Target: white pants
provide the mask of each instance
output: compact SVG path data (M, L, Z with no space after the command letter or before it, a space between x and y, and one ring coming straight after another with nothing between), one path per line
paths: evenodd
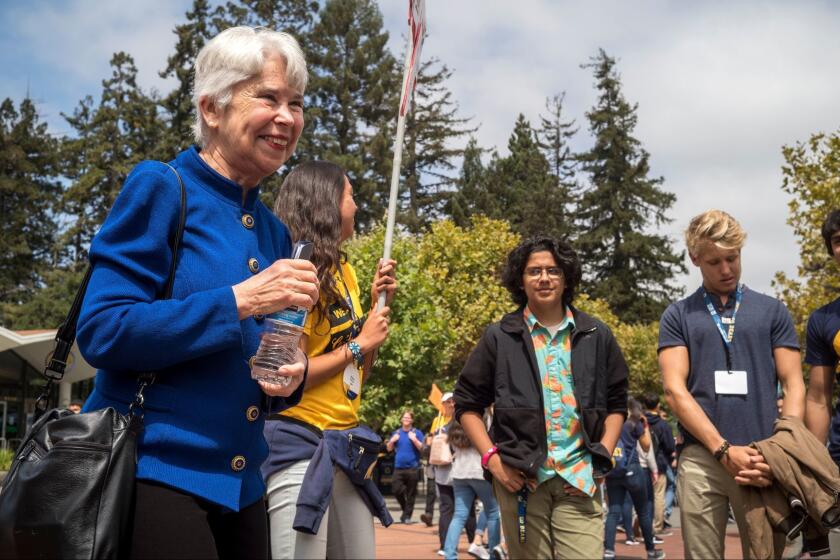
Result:
M327 558L370 559L375 557L375 543L373 517L355 487L343 472L336 468L334 472L333 488L331 501L322 521L317 536L295 531L292 526L296 511L296 503L309 461L298 462L289 467L270 476L267 481L268 509L272 559L322 559Z

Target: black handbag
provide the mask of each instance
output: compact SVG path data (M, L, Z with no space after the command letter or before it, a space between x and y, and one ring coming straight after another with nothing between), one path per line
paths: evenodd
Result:
M79 414L57 409L46 411L53 384L59 382L64 374L67 357L75 339L78 316L91 274L89 267L65 321L56 334L56 348L44 374L47 379L46 388L36 403L36 421L22 441L0 493L0 558L115 558L128 556L130 541L130 520L133 508L136 461L136 438L143 428L143 393L146 386L154 383L154 371L138 374L138 389L128 414L124 415L112 408ZM170 241L173 257L163 299L171 298L178 253L186 219L186 190L179 174L170 166L178 178L181 192L180 220L176 234Z

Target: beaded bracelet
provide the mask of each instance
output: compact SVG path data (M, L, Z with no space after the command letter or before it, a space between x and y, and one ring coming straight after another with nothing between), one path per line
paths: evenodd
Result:
M353 356L353 360L357 367L362 367L364 361L364 357L360 345L354 341L347 342L347 346Z
M724 440L720 447L714 453L714 457L717 461L721 461L725 455L727 455L730 447L730 443L726 440Z

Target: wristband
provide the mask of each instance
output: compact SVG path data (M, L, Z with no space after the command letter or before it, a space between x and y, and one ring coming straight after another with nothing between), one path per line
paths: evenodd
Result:
M482 455L481 462L482 468L487 469L490 458L494 455L498 453L498 448L494 445Z
M354 341L347 342L347 346L353 356L353 360L358 368L362 368L364 361L364 356L358 343Z
M714 452L714 457L719 463L725 455L727 455L730 447L730 443L726 440L724 440L720 447Z

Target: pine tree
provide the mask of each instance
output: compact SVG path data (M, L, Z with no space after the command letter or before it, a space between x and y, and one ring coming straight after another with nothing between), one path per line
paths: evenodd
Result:
M17 303L27 300L38 286L44 271L53 261L53 251L56 232L55 217L55 204L60 194L58 159L58 141L48 133L46 123L40 121L36 107L30 99L23 99L16 110L12 100L7 98L0 105L0 217L0 300L7 303Z
M569 230L564 219L567 200L551 174L548 162L540 149L534 129L524 115L520 114L508 143L509 156L501 158L495 157L489 167L486 177L488 196L478 201L485 204L486 208L476 208L480 212L492 218L508 220L516 232L525 237L541 234L565 237Z
M174 53L168 57L166 68L158 74L163 78L174 77L177 82L176 88L160 101L167 119L168 126L163 141L163 151L173 156L194 143L193 126L195 115L193 100L193 73L194 63L199 51L207 41L229 25L222 7L211 8L208 0L194 0L191 11L186 13L187 22L175 27L174 32L178 38Z
M265 27L269 29L290 33L298 39L302 47L306 49L306 39L318 11L318 2L311 0L240 0L236 2L227 2L226 7L227 17L231 25L246 25L256 27Z
M540 115L541 126L538 132L539 144L548 162L551 173L555 178L557 187L561 192L561 196L566 199L565 208L567 212L571 211L577 189L576 177L577 159L571 150L570 141L578 131L574 119L566 121L563 111L563 105L565 98L565 91L546 100L546 106L547 116Z
M622 95L620 77L615 69L615 59L608 56L603 49L583 67L593 69L599 96L595 107L586 114L595 143L592 149L580 156L584 170L589 176L590 183L582 196L576 212L580 230L578 245L585 272L585 289L590 296L606 300L621 320L629 322L644 322L657 320L667 304L678 296L681 290L673 284L674 274L685 271L684 255L676 253L669 238L649 231L671 221L665 214L675 202L675 195L661 189L662 177L650 177L649 155L633 135L637 120L637 105L630 105Z
M136 83L137 71L131 56L122 52L114 54L111 63L113 71L111 78L104 80L100 101L96 104L90 95L79 103L72 116L63 115L76 132L76 137L65 142L64 155L67 166L64 174L72 181L62 197L62 212L70 218L70 225L64 233L64 242L70 250L70 259L77 263L85 258L88 245L109 211L129 171L139 162L146 159L168 160L173 156L161 147L163 125L157 114L157 100L143 92Z
M298 146L298 157L330 160L344 167L353 185L359 210L356 216L357 224L364 229L383 216L389 191L393 139L400 84L395 71L396 61L387 48L388 33L383 30L382 16L373 0L328 0L322 8L308 42L308 51L311 79L307 94L306 126Z
M450 174L455 168L454 160L463 157L465 149L457 147L456 143L461 137L475 132L476 128L466 127L470 119L457 116L458 107L445 83L452 76L452 71L437 59L433 58L421 64L416 81L416 89L406 121L405 143L402 160L401 211L399 222L413 232L423 231L434 221L444 214L447 201L453 194L457 178Z
M480 147L475 137L470 137L463 153L462 164L455 191L449 198L446 207L446 212L458 227L468 227L471 222L471 216L477 213L483 213L487 215L498 213L484 210L489 207L487 203L488 195L485 182L486 171L481 158L485 150Z

